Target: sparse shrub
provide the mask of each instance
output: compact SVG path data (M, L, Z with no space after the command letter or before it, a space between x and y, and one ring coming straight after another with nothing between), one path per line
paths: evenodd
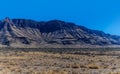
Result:
M38 73L35 74L69 74L65 71L61 70L51 70L47 71L42 71Z
M100 67L96 65L93 64L86 66L90 69L99 69Z
M78 64L74 64L76 65L72 65L72 68L80 68L80 65Z
M65 67L68 68L80 68L80 65L78 64L69 64Z
M84 65L80 65L80 68L88 68Z

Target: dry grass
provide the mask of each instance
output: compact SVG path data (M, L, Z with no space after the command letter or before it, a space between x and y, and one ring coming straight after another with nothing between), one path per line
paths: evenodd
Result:
M2 51L4 52L0 52L0 74L120 74L120 72L118 71L116 71L116 69L120 69L120 59L117 58L120 56L115 56L97 55L86 55L74 54L58 53L40 52L36 51L32 52L33 51Z

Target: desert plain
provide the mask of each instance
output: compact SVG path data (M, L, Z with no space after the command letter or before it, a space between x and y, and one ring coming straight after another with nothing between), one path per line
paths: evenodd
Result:
M0 48L0 74L120 74L120 49L118 48L95 48L91 49L87 48L78 48L74 49L70 48L71 49L63 48L53 48L55 49L49 48Z

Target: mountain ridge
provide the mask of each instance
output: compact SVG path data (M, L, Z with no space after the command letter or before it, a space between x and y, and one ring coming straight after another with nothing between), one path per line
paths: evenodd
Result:
M46 21L38 21L23 19L11 19L7 17L2 21L0 21L0 44L1 46L18 47L30 47L28 46L35 47L68 47L73 46L77 47L92 46L105 46L120 45L120 36L113 35L107 34L101 31L89 29L83 26L77 25L73 23L69 22L65 22L60 20L53 20L45 22Z

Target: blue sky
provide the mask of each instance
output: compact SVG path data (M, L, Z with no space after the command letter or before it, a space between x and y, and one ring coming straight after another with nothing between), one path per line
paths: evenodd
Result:
M82 25L92 29L104 31L104 32L112 34L120 35L120 0L1 0L0 3L0 18L1 20L5 18L5 17L16 18L21 18L32 19L40 21L46 21L56 19L62 20L70 22L73 22L79 25Z

